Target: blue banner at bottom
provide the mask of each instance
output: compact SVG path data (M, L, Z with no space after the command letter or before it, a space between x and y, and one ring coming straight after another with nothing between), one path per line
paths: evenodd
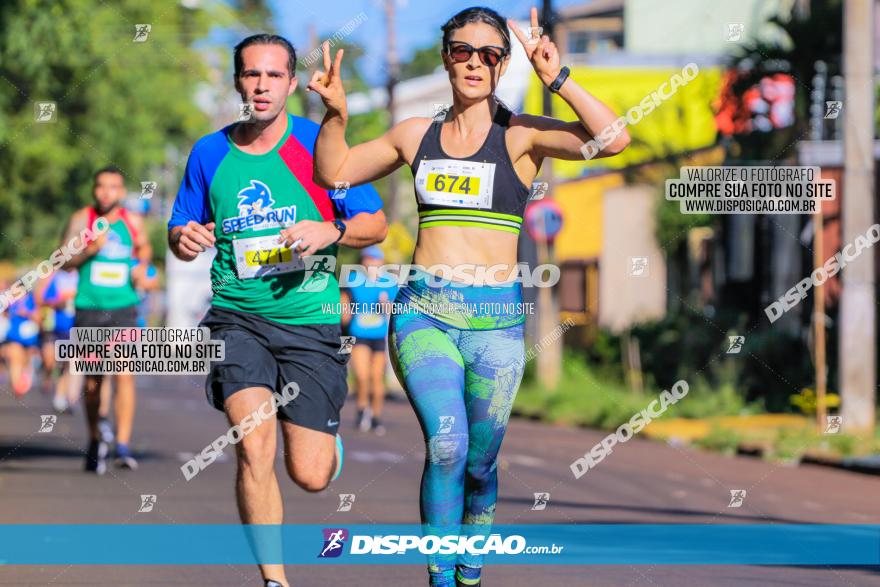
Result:
M360 524L282 525L268 526L163 524L121 525L66 525L0 524L0 564L163 565L197 565L274 563L297 564L423 564L427 554L458 556L464 553L483 554L486 564L646 565L880 565L880 525L696 525L649 524L567 525L496 525L490 528L463 527L454 534L443 532L428 533L421 525L370 525Z

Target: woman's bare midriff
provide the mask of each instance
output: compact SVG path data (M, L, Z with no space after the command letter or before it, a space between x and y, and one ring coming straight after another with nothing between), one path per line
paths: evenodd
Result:
M503 231L473 227L437 226L420 229L416 248L414 254L413 263L440 277L474 285L493 285L505 282L515 278L518 235Z

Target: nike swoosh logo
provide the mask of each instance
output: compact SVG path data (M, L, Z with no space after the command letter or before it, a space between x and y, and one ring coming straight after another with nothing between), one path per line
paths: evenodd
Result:
M327 424L328 427L330 427L338 425L340 423L337 421L333 421L328 419Z

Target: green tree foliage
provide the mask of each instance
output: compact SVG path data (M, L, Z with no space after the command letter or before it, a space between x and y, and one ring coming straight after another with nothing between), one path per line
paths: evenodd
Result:
M438 34L438 40L434 45L418 49L413 53L412 58L401 65L400 74L400 79L405 80L433 73L437 68L441 66L440 54L441 48L441 42Z
M732 56L731 65L744 73L734 85L735 94L740 95L747 89L759 83L763 77L779 72L790 74L795 78L795 124L791 127L774 131L770 133L756 132L735 137L733 149L741 159L771 160L779 158L794 141L803 136L809 124L809 110L811 85L816 61L824 61L828 68L828 78L842 73L843 25L843 4L841 0L811 0L808 15L801 15L794 10L789 18L774 17L769 21L783 30L789 42L784 44L761 41L746 44Z
M323 70L323 57L317 52L319 49L298 50L298 67L299 87L289 101L289 111L294 112L306 112L318 123L326 112L318 95L304 91L314 71L319 69ZM370 91L370 86L361 73L359 63L364 55L363 47L348 40L344 40L336 43L330 50L331 58L335 58L336 50L343 49L342 74L346 91L349 96L355 93ZM380 108L368 112L352 115L349 120L347 128L347 139L350 144L358 144L376 138L387 130L389 120L388 113ZM318 38L322 40L332 38L332 32ZM308 101L310 108L305 108Z
M300 52L297 76L300 80L300 85L289 101L289 111L294 112L306 112L315 122L320 122L324 114L325 110L319 96L304 90L314 71L323 68L323 57L310 48ZM330 51L331 58L335 58L337 50L343 49L342 74L346 91L349 96L359 92L365 93L370 90L370 86L361 73L360 60L365 56L363 47L346 39L333 44ZM348 121L346 136L349 145L356 145L377 138L389 128L390 118L389 113L384 108L377 108L367 112L351 115ZM387 193L388 178L383 178L372 183L382 196ZM334 33L330 32L318 37L321 41L332 38ZM310 105L309 109L305 108L307 101Z
M201 53L192 45L206 37L213 27L240 27L238 4L172 0L103 2L99 0L17 0L0 4L0 161L0 257L24 261L41 258L55 248L69 212L90 200L93 171L112 163L123 169L130 191L166 160L168 144L187 146L208 129L208 120L192 100L199 83L207 79ZM35 123L35 102L55 102L55 122ZM145 42L133 42L138 24L149 24L151 28ZM264 2L248 2L255 7Z

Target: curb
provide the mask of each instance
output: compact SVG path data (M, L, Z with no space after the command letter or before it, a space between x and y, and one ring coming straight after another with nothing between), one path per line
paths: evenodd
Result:
M806 464L824 466L863 474L880 475L880 456L845 458L841 458L819 455L804 454L800 460L800 464Z

